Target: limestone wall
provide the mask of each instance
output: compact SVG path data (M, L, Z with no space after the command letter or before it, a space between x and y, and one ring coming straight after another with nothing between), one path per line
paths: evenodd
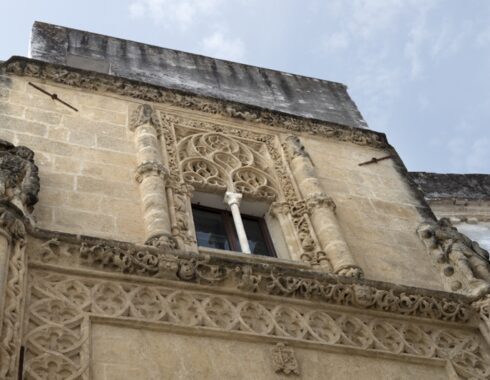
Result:
M139 192L134 179L134 169L136 165L135 150L132 133L127 129L128 102L111 97L44 84L42 87L77 108L79 113L72 110L27 84L28 79L2 75L0 79L0 137L13 143L30 147L35 153L35 159L40 171L41 185L40 200L35 209L34 216L39 227L66 232L104 237L127 241L141 241L143 237Z
M41 178L40 200L35 209L34 217L40 228L134 242L143 242L145 238L140 192L133 175L137 165L134 133L128 129L128 116L135 103L109 94L95 93L63 86L36 82L49 92L55 93L63 100L77 108L80 112L75 112L27 84L29 79L10 75L2 77L0 112L0 138L32 148L35 152ZM324 190L335 200L337 217L348 246L367 278L437 289L441 289L441 283L415 232L422 218L416 207L420 206L391 160L386 160L374 165L358 166L360 162L385 155L383 150L328 138L303 134L301 139L314 164ZM257 127L224 119L217 119L224 127L249 129L258 131ZM184 117L203 118L197 113L177 109ZM271 129L269 133L275 134L283 140L289 132ZM261 125L259 130L267 132L268 127ZM165 105L156 105L165 113ZM202 120L211 120L208 115Z
M417 208L421 206L420 201L415 198L406 181L397 169L394 161L390 159L374 164L358 166L374 157L382 157L388 155L383 150L332 140L303 137L306 148L310 154L325 190L334 200L337 205L336 213L349 246L368 278L375 278L379 280L431 288L440 288L439 276L434 270L432 264L416 234L416 229L423 219Z

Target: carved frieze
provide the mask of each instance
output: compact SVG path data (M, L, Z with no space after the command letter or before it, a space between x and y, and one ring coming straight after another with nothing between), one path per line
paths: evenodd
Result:
M170 250L160 250L136 245L116 246L106 243L78 245L50 239L40 245L38 249L29 251L29 260L33 263L59 265L72 268L76 267L158 278L220 286L224 284L246 292L259 293L279 296L318 300L330 304L348 306L404 315L448 321L461 322L467 321L475 314L470 305L462 300L442 298L438 296L383 289L357 281L343 281L338 277L317 273L317 277L309 277L299 273L295 274L286 269L246 265L209 256L185 254Z
M272 364L277 372L285 374L299 374L299 367L292 348L286 342L308 342L348 348L377 354L381 352L396 355L401 361L405 357L431 358L448 360L462 379L486 379L490 374L488 348L474 329L463 329L403 319L382 318L359 314L328 310L283 302L269 302L228 295L211 294L152 285L142 285L128 281L114 281L53 273L35 270L31 277L29 316L29 330L26 334L26 372L35 378L50 368L54 378L65 370L68 375L86 376L89 357L88 320L92 315L108 318L123 318L127 321L138 321L140 327L146 322L151 322L153 326L178 325L191 329L197 327L202 330L219 331L230 333L239 332L250 336L278 338L283 339L272 351Z

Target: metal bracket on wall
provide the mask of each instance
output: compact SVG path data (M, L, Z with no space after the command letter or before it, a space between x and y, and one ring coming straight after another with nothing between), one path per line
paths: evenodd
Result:
M56 93L51 93L36 85L31 82L28 82L28 84L36 89L41 92L49 96L54 100L59 102L64 105L77 112L79 110L66 102L60 99Z
M388 159L394 157L391 155L387 155L389 156L386 156L378 158L373 157L371 160L357 164L360 166L366 165L374 163L378 163L380 161Z

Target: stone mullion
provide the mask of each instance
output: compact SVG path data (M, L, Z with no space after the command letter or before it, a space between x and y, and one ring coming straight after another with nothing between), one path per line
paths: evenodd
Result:
M312 162L309 156L305 151L299 140L296 136L289 136L286 140L284 145L289 161L292 172L302 195L305 200L312 224L324 253L327 257L331 264L334 272L338 274L357 277L362 275L362 270L356 263L347 245L342 233L335 214L335 206L332 200L325 193L320 183Z
M168 177L169 169L163 164L161 149L159 140L160 124L158 116L151 106L147 105L140 105L134 113L131 125L131 128L134 132L137 151L137 160L136 179L140 186L143 206L143 214L146 231L146 243L157 246L170 247L174 247L174 241L171 235L171 227L165 182Z

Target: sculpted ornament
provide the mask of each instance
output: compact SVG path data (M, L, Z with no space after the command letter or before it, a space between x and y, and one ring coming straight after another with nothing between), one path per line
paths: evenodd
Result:
M395 355L400 359L404 357L449 360L461 379L487 379L490 375L490 358L488 349L475 330L406 319L373 316L366 313L318 308L314 306L280 301L246 298L233 295L186 290L134 282L129 279L117 281L95 277L71 276L37 269L32 272L28 328L26 335L26 372L33 378L45 378L46 371L50 371L50 378L85 378L89 362L90 352L89 336L90 316L101 316L131 320L143 327L147 323L194 328L211 333L216 331L282 339L272 350L272 365L276 372L286 375L298 375L300 370L293 350L289 343L298 342L334 346L375 355L381 352ZM359 299L372 305L370 293L367 289L358 289ZM425 304L428 310L432 305Z
M241 142L221 133L196 133L181 140L177 147L184 180L198 190L223 192L225 190L239 192L246 197L261 200L272 201L277 198L277 185L271 175L267 173L268 169L267 159Z
M454 300L433 296L413 293L408 290L396 292L360 282L342 281L340 277L317 273L318 278L311 278L302 273L293 273L278 266L274 268L260 267L229 262L207 255L181 255L176 252L132 245L119 246L106 243L74 245L51 239L42 244L38 249L29 252L29 260L34 263L73 267L80 267L113 272L212 285L227 284L245 292L316 300L330 304L355 307L411 316L456 322L467 322L474 314L471 306L462 300Z
M272 355L272 365L276 373L282 373L286 375L294 374L295 376L300 374L298 362L297 362L293 348L289 346L285 343L278 343L271 349Z
M22 211L26 213L32 212L34 204L39 200L37 196L40 189L40 183L37 166L34 163L34 152L23 146L16 146L6 141L0 139L0 201L9 202L17 207Z
M439 266L445 278L447 278L453 291L460 291L476 297L482 296L490 291L490 272L489 253L465 235L459 232L452 224L448 218L441 218L437 223L431 222L427 222L420 225L416 231L424 243L429 253L434 259ZM452 279L459 275L459 279Z

